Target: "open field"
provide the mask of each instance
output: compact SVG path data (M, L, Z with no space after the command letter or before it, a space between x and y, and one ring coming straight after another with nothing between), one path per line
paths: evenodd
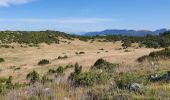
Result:
M92 42L94 43L89 42L85 42L77 40L73 40L75 41L71 41L70 40L71 44L64 43L64 42L60 44L53 44L49 45L45 44L40 44L39 47L21 47L17 44L13 44L15 48L2 48L0 49L1 55L1 57L5 59L5 62L1 63L0 64L0 68L1 72L0 73L0 77L5 77L12 76L14 77L14 81L19 82L24 81L27 73L35 69L41 74L43 74L47 72L50 68L55 68L61 65L61 66L70 64L74 64L77 62L81 65L83 65L83 70L88 70L94 63L97 59L102 58L112 63L116 63L121 65L124 67L134 67L136 64L136 59L141 56L149 54L151 52L157 50L155 49L139 48L135 47L135 46L128 49L128 52L125 52L125 50L119 48L123 48L121 46L121 42L111 43L113 42ZM50 64L48 65L42 66L38 66L37 64L41 59L46 59L50 60ZM57 56L66 56L64 55L68 56L68 58L59 60ZM84 54L77 55L76 52L84 52ZM15 70L17 68L20 70Z
M89 39L88 41L81 41L77 38L71 39L67 39L59 38L60 42L59 44L55 43L49 44L45 43L41 43L31 46L27 44L18 44L20 43L3 44L10 47L1 47L0 50L1 54L0 73L0 79L7 78L5 79L10 80L10 76L12 76L12 80L8 85L8 81L3 81L7 84L5 88L1 85L0 90L3 90L2 94L0 94L0 98L4 100L9 100L6 98L12 98L30 100L33 98L36 100L80 100L83 98L89 98L86 100L104 100L101 98L108 98L107 100L111 100L110 98L115 98L115 100L119 100L119 96L128 100L134 98L138 100L146 99L169 98L170 94L169 93L170 88L168 83L164 80L156 82L153 82L149 79L150 75L166 75L169 69L170 65L168 59L151 60L147 59L141 62L137 61L137 59L145 55L147 55L156 51L160 55L165 53L169 56L170 49L168 49L163 53L159 53L159 51L165 50L161 48L154 49L154 48L139 47L139 43L133 43L127 48L122 48L122 41L113 42L109 41L105 42L102 42L97 39L93 40ZM36 71L32 77L33 79L37 72L38 75L37 83L31 83L31 80L27 79L28 74L32 73ZM138 90L130 90L129 85L133 83L141 86ZM49 60L49 63L40 65L39 62L44 59ZM77 67L81 71L76 75L76 64L74 63L78 63ZM46 96L42 91L50 92L50 96ZM65 69L60 69L61 73L57 71L60 66ZM43 83L43 76L47 77L47 81L45 78L45 83ZM74 78L78 81L71 80L70 82L70 77ZM51 69L56 72L48 73ZM72 67L66 68L67 65L72 65ZM95 65L99 59L98 65ZM99 69L97 67L93 69L96 66L100 66ZM104 59L104 61L100 61L100 59ZM82 72L81 70L81 66L78 65L82 65ZM13 87L7 87L9 86L15 86ZM77 83L78 87L75 86ZM145 89L143 91L142 87ZM37 95L40 93L42 95ZM145 56L146 58L149 56ZM3 62L2 57L4 60Z

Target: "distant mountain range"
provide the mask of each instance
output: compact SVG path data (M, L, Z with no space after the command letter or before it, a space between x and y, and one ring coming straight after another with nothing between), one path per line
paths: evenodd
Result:
M103 35L118 35L133 36L144 36L149 34L152 35L159 35L159 34L164 32L169 30L164 28L163 29L159 29L154 31L146 30L124 30L112 29L106 30L99 32L89 32L82 35L86 36L90 36Z

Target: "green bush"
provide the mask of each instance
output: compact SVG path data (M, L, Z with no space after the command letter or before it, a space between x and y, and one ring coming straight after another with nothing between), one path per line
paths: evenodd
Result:
M52 74L56 73L56 70L52 69L49 69L48 74Z
M36 71L34 71L30 72L28 75L27 73L26 79L30 81L30 84L33 84L39 81L40 80L40 76L39 75Z
M103 73L99 73L91 71L89 72L82 73L80 74L75 76L74 78L74 82L76 85L83 86L92 86L98 84L106 84L110 78L108 75L109 74Z
M49 44L54 43L59 43L59 39L57 38L61 37L67 39L71 40L70 39L74 36L67 34L66 34L62 32L54 31L17 31L19 32L15 31L16 32L10 31L2 31L4 32L0 32L0 39L2 43L6 43L7 44L15 42L17 43L34 44L45 43Z
M0 81L0 93L4 93L8 90L16 88L15 87L15 86L12 82L12 78L13 80L12 76L7 77L9 78L1 78Z
M102 59L98 59L100 60L97 60L93 66L92 65L91 70L94 70L99 69L105 72L109 73L113 73L115 70L115 69L118 65L117 64L113 64Z
M131 41L129 40L123 40L122 48L123 46L125 49L131 46Z
M49 69L48 74L55 74L53 73L63 74L66 69L61 66L60 66L56 69Z
M65 69L61 66L59 66L56 71L58 74L63 74Z
M0 58L0 63L5 61L4 58Z
M144 75L142 72L142 74L134 72L129 72L131 73L121 73L117 75L114 76L115 81L117 85L120 89L127 89L129 85L129 84L133 83L137 83L144 84L145 85L149 83L148 75Z
M48 82L52 82L52 80L48 78L48 76L47 75L43 75L41 81L42 84L44 84Z
M138 58L137 61L141 62L145 60L148 60L156 58L168 58L169 60L170 56L170 49L168 48L166 48L160 51L151 52L149 55L146 55Z
M110 77L107 73L103 72L92 71L86 72L83 73L82 70L82 66L81 66L77 63L76 62L74 72L70 74L72 75L69 76L69 79L75 84L73 85L80 86L92 86L96 84L103 84L107 83L110 78Z
M63 56L58 56L58 59L65 59L69 57L66 55L65 56L61 57Z
M39 60L38 65L45 65L50 63L49 60L44 59L40 61Z
M75 52L76 55L79 55L84 54L86 53L82 51L80 52Z

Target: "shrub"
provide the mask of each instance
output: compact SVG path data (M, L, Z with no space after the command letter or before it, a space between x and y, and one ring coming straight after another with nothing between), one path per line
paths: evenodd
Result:
M98 49L102 51L105 49L101 48L102 49Z
M75 77L81 73L82 71L82 66L80 66L77 62L74 66L74 72L70 74L69 78L68 79L73 81Z
M144 41L142 44L145 44L147 48L159 48L160 46L158 42L149 40Z
M0 63L6 61L2 58L0 58Z
M42 84L44 84L48 82L52 82L52 80L48 78L48 76L47 75L43 75L41 81Z
M127 89L129 85L129 84L134 83L136 83L145 84L145 85L149 82L148 77L149 76L138 73L132 72L131 72L129 73L121 73L115 76L115 78L114 78L117 85L120 89Z
M69 68L73 68L75 66L73 65L67 65L65 68L65 70Z
M13 70L17 71L15 70L20 70L22 68L18 67Z
M64 72L64 68L61 66L57 68L56 72L59 74L63 74Z
M39 60L38 65L45 65L50 63L49 60L44 59L40 61Z
M80 66L77 62L75 65L75 70L74 70L76 74L80 74L82 71L82 66Z
M85 52L79 52L79 54L85 54Z
M77 55L85 54L85 52L81 52L83 51L79 52L75 52L76 56Z
M52 69L49 69L48 74L52 74L56 73L56 70Z
M128 40L124 40L122 46L123 47L126 49L127 48L131 46L131 41Z
M170 49L168 48L166 48L160 51L151 52L149 55L146 55L138 58L137 61L141 62L148 59L161 58L168 58L169 60L170 56Z
M99 73L91 71L89 72L82 73L78 75L75 77L74 78L74 84L81 86L92 86L98 84L103 84L107 83L110 77L105 73Z
M59 66L56 70L54 69L49 69L48 74L55 74L53 73L63 74L65 70L66 69L61 66Z
M113 64L102 59L98 59L100 60L97 60L93 66L91 68L92 70L99 69L108 73L113 73L115 68L115 67L119 66L117 64Z
M28 75L27 73L26 79L29 79L30 83L30 84L34 84L34 83L39 81L40 80L40 76L39 75L36 71L34 71L30 72Z
M13 87L12 80L12 76L8 76L10 77L6 80L6 88L8 89L12 89Z
M72 75L69 76L69 78L73 83L75 86L92 86L96 84L103 84L107 83L110 78L110 76L106 73L104 72L100 73L102 72L92 71L82 73L82 66L79 66L77 62L75 65L75 67L74 72L70 74Z
M65 59L69 57L66 55L62 57L60 56L58 56L58 59Z

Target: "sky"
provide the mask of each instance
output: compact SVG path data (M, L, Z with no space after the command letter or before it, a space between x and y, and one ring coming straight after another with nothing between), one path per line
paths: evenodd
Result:
M67 32L80 32L99 31L107 29L124 29L147 30L153 30L162 28L166 28L170 29L170 0L0 0L0 30L32 30L36 31L41 30L55 30Z

